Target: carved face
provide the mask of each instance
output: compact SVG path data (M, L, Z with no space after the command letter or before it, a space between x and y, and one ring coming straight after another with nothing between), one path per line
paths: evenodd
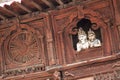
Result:
M87 38L87 36L85 35L79 35L78 38L81 42L85 42Z
M88 37L90 41L93 41L95 38L95 34L89 34Z

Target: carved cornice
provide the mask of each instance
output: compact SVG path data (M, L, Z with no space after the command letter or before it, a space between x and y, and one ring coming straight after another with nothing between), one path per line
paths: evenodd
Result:
M10 69L6 71L2 74L3 78L14 76L22 75L27 74L38 72L46 71L45 70L45 65L43 64L37 64L39 65L35 65L22 68Z

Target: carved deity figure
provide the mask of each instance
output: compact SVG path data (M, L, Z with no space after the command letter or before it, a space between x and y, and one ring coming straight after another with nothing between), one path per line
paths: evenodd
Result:
M86 49L90 46L89 45L87 38L87 35L81 27L78 32L78 38L79 42L77 44L77 51L81 51L82 49Z
M54 80L61 80L60 76L60 72L59 71L55 71L53 75L54 76Z
M94 32L90 29L89 29L88 33L88 37L89 41L88 39L89 45L89 47L97 47L101 46L101 43L99 39L96 39L96 36Z

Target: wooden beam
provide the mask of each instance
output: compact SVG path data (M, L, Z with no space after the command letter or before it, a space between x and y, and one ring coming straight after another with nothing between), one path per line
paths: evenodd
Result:
M43 2L48 6L51 8L54 8L54 5L52 4L53 3L47 0L40 0Z
M6 17L0 14L0 18L4 20L6 19Z
M23 5L17 2L15 2L20 8L29 13L33 12L32 11Z
M6 8L7 7L2 7L2 9L11 14L15 16L17 16L19 15L14 12Z
M76 2L76 0L72 0L72 2Z
M61 5L65 4L61 1L63 0L55 0Z
M76 3L76 0L72 0L73 3Z
M31 2L38 10L42 11L42 7L40 5L35 2L31 0Z

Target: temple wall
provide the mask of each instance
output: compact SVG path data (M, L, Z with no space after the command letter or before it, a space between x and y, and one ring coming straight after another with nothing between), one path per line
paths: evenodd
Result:
M0 63L0 79L2 80L6 79L7 80L46 80L44 79L51 80L58 80L62 79L69 80L96 80L101 79L106 80L106 77L110 80L114 79L119 78L119 73L120 61L119 63L120 55L119 56L120 48L120 26L119 21L120 17L119 15L120 11L118 9L119 5L118 0L113 0L117 2L113 2L110 0L97 0L94 2L87 2L74 5L70 7L65 7L61 9L57 9L46 12L36 12L25 15L23 15L18 18L14 18L4 21L6 22L1 22L0 27ZM101 45L97 47L89 47L80 51L77 51L75 47L73 45L77 46L74 38L78 39L78 32L76 32L80 29L78 25L77 25L81 20L86 21L81 25L79 26L85 29L84 34L86 33L88 36L88 28L89 28L96 32L97 39L98 37L100 41L101 39ZM87 21L91 23L86 28ZM96 25L91 27L91 24L95 24ZM93 76L94 77L89 77L89 76ZM87 77L85 78L82 77Z

